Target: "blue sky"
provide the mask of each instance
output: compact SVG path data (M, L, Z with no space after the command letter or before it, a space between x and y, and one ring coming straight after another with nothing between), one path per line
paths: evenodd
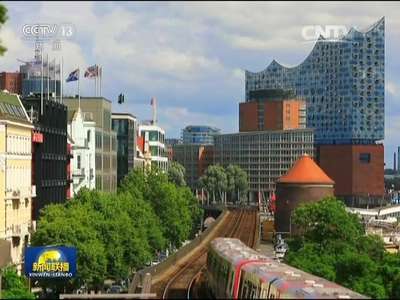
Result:
M200 3L165 2L161 3L131 2L63 2L4 2L9 11L9 20L0 31L0 38L9 50L0 60L0 70L15 71L19 65L17 58L28 60L33 57L33 42L23 38L22 28L25 24L42 23L72 23L77 31L72 39L62 42L62 52L54 52L48 47L50 57L64 56L65 74L78 66L84 67L94 64L103 65L103 95L113 101L113 111L118 112L130 112L142 120L151 118L150 97L155 96L158 101L158 121L166 130L168 137L178 137L182 128L190 124L206 124L221 128L223 132L234 132L238 130L238 102L244 99L244 70L258 71L263 69L274 59L285 65L294 66L301 62L313 48L313 43L305 42L301 29L309 25L336 25L364 29L385 15L386 26L385 121L385 160L389 168L393 163L393 153L400 141L400 3L388 2L312 2ZM81 84L81 95L92 96L94 92L94 81L83 80ZM119 106L115 100L120 92L125 93L125 104ZM66 85L66 92L73 95L76 91L75 83Z

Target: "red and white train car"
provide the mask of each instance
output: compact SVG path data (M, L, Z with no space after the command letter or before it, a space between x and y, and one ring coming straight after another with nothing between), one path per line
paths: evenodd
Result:
M248 247L239 240L230 238L218 238L212 241L208 254L207 263L207 280L209 288L215 298L244 299L332 299L365 299L366 297L325 279L315 276L269 258L259 253Z

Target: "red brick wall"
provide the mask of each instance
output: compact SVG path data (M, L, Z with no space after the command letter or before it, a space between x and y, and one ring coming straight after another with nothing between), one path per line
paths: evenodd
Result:
M0 89L3 90L7 90L12 93L21 94L22 88L22 77L21 73L17 72L13 73L7 72L3 72L1 73L0 74Z
M283 121L282 116L283 118L282 105L282 101L265 101L264 104L264 129L267 130L281 130L283 126Z
M357 196L383 196L384 192L384 149L383 145L321 145L317 147L317 156L319 165L335 182L335 195L340 196L348 196L352 195ZM371 157L370 163L364 163L360 161L360 153L369 153Z
M299 128L299 110L304 101L295 99L289 99L291 100L273 101L263 100L264 108L264 122L262 130L272 130L295 129ZM254 131L258 131L258 106L257 101L239 103L239 132Z
M304 102L304 101L300 100L293 99L289 100L284 100L283 103L283 109L282 113L283 123L283 128L284 130L289 129L298 129L300 126L300 109L302 104L303 106Z
M247 102L243 103L239 103L239 130L240 132L253 131L257 131L258 129L258 123L257 106L257 102Z

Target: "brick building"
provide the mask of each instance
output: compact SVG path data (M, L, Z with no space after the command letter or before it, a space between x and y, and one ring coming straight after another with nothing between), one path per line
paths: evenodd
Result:
M377 206L383 204L384 186L384 181L380 179L384 177L384 146L381 144L370 144L368 145L320 145L316 147L316 157L318 162L321 167L335 182L335 195L345 200L346 204L352 206Z
M278 89L265 89L267 90L262 90L250 92L250 100L239 104L239 132L267 130L284 130L306 128L306 105L305 101L296 98L291 91L287 91Z
M302 204L316 202L327 196L333 196L334 190L334 181L316 164L312 158L307 155L304 155L299 158L288 172L277 180L276 201L275 224L275 228L277 232L288 233L288 232L293 233L295 229L292 224L291 219L293 211Z
M20 96L22 89L22 74L18 72L1 72L0 75L0 90L6 90L10 92L11 93L19 94Z

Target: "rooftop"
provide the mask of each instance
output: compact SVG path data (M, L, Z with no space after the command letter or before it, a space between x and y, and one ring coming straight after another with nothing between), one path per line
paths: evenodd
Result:
M28 117L18 95L2 91L0 91L0 117L3 119L7 119L17 121L22 121L22 122L31 124L29 121Z
M293 183L316 184L334 184L334 182L314 161L311 157L305 154L298 159L293 166L287 173L279 178L277 182L284 183Z

